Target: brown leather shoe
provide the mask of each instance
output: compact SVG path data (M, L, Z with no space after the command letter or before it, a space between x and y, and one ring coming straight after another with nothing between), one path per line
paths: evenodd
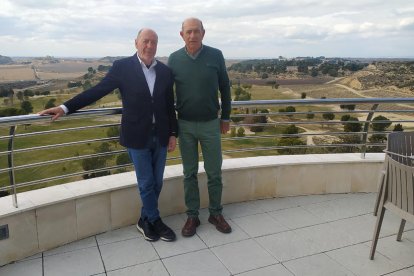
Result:
M200 221L198 217L188 217L186 222L184 226L183 227L181 232L183 236L188 237L193 236L196 232L196 228L200 225Z
M223 233L230 233L232 230L230 225L225 221L224 217L220 214L221 215L210 215L208 219L208 220L211 224L215 225L217 230Z

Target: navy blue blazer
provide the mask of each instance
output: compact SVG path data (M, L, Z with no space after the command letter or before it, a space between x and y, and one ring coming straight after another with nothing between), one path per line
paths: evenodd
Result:
M125 58L115 61L106 76L95 86L81 93L64 103L70 114L98 100L118 88L122 98L122 114L120 136L120 144L128 148L141 149L145 147L149 138L153 121L153 114L155 117L156 133L162 146L168 145L169 136L177 136L177 123L174 105L173 82L173 78L171 70L164 64L158 61L155 67L156 73L156 79L152 97L143 72L143 70L135 53L132 57Z

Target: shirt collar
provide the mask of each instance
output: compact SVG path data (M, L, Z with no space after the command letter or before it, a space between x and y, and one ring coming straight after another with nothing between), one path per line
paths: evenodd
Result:
M149 69L153 68L157 63L157 60L154 58L149 68L147 66L140 58L138 54L138 52L136 55L141 65L142 66L147 67Z
M194 59L196 59L199 55L203 49L203 45L202 43L200 48L196 53L192 54L191 54L188 52L186 47L184 47L186 52L188 56Z

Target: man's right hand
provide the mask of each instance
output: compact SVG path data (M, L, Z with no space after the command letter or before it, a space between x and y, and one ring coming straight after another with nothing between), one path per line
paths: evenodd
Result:
M64 110L59 106L57 107L50 108L42 111L41 110L38 114L41 116L48 115L53 115L51 119L53 121L57 119L65 114Z

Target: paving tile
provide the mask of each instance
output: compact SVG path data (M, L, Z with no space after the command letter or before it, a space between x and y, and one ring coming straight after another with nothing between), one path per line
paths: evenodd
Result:
M42 258L43 254L44 253L38 253L34 255L33 255L18 261L16 262L20 262L34 259Z
M323 220L309 212L303 207L294 207L287 209L269 212L269 216L270 215L278 221L290 229L295 229L318 224L323 223Z
M189 237L182 237L181 233L177 233L177 240L173 242L167 242L161 241L153 243L155 249L160 257L160 258L164 258L173 256L194 251L196 251L207 248L206 244L196 235Z
M102 245L115 242L131 239L138 238L142 238L142 234L138 231L135 225L134 225L126 227L110 231L104 233L96 236L96 239L99 245Z
M128 267L121 269L107 272L107 276L129 276L133 275L154 276L169 276L169 274L160 260L156 260L158 261L154 261L137 265Z
M342 198L346 196L346 194L327 194L323 195L312 195L296 196L288 197L290 202L298 206L305 206L311 204L319 203L334 200L340 198Z
M48 256L58 254L75 251L77 250L95 247L96 249L97 245L96 242L95 237L90 237L85 239L84 239L67 244L48 251L44 252L44 256Z
M327 224L322 224L303 228L294 230L296 233L301 236L305 239L312 241L317 247L319 252L321 252L339 248L353 244L353 240L351 236L345 231L340 228L333 228L330 224L326 223Z
M271 265L278 263L278 261L265 250L252 239L228 244L212 248L211 250L221 261L230 271L233 274L235 274Z
M396 236L389 236L391 237L380 238L378 241L376 250L377 254L379 252L383 255L387 257L395 264L399 264L404 267L414 266L414 242L407 239L402 239L400 242L396 241ZM371 242L365 244L370 247L371 246Z
M6 265L7 266L0 267L0 275L9 276L43 276L42 267L42 260L41 258L37 258L35 259L31 259L14 263Z
M343 232L345 232L347 236L351 239L351 244L355 244L368 241L372 239L375 222L376 218L371 214L364 215L345 219L344 219L328 223L328 225L337 230Z
M356 216L365 214L372 213L373 208L374 204L369 204L365 203L362 199L343 198L336 200L313 204L307 206L307 210L316 216L327 222Z
M208 249L203 250L199 251L176 256L169 258L163 259L163 262L168 271L171 276L229 276L230 273L215 255Z
M292 230L293 231L289 231L266 236L255 238L255 240L259 242L260 245L266 249L279 261L285 261L298 258L317 253L320 253L320 247L312 241L296 233Z
M368 275L381 275L399 270L403 268L401 265L397 265L384 256L377 252L373 261L369 259L370 247L363 244L355 245L339 249L327 252L326 253L329 257L333 259L357 275L363 276Z
M137 238L103 245L99 246L104 263L107 270L114 270L147 262L152 261L159 259L159 258L151 243L141 238Z
M284 197L282 198L276 198L259 200L252 202L253 204L258 206L259 207L264 211L268 212L272 211L285 209L299 206L297 202L291 200L291 197Z
M228 218L234 218L246 216L255 214L264 213L264 210L257 205L252 202L243 202L241 203L237 203L225 205L223 208L223 214Z
M231 219L235 223L251 237L255 237L272 234L289 230L286 226L276 220L266 213L258 214L237 218Z
M104 272L103 264L97 247L93 247L64 253L47 256L44 257L44 276L55 275L64 276L68 276L79 275L79 271L83 275L90 275L102 273Z
M410 241L414 242L414 231L412 230L408 231L405 231L402 236L402 239L409 239Z
M280 264L274 265L261 268L246 272L237 275L240 276L276 276L274 275L281 276L294 276L294 274L293 274L286 269L283 265Z
M212 247L225 244L242 240L248 239L249 237L243 230L230 220L228 222L232 228L232 233L222 233L217 230L213 224L208 224L200 225L197 229L197 234L201 239L208 247Z
M389 276L414 276L414 270L407 269L402 269L404 270L397 271L386 275Z
M322 275L337 276L354 276L355 274L348 270L340 264L330 258L324 254L317 254L286 262L283 263L284 266L296 276L318 276Z
M176 214L178 215L173 215L165 217L162 218L163 222L176 232L177 235L184 225L186 221L186 215L184 216L181 214ZM177 231L178 229L179 231Z

